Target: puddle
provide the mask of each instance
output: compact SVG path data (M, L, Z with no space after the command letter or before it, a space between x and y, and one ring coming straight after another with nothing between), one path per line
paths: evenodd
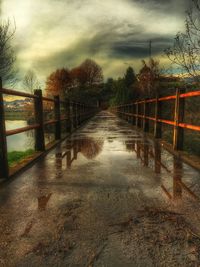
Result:
M200 174L164 149L159 143L153 141L108 112L102 112L50 152L45 158L26 171L10 183L1 188L0 209L1 214L0 223L1 238L0 243L0 263L4 266L30 266L30 262L35 266L78 266L87 266L91 262L95 266L95 261L99 262L99 266L111 266L116 261L116 266L133 266L130 261L135 262L129 252L132 246L136 252L139 237L142 241L138 248L145 253L144 257L151 257L141 248L146 241L146 247L153 249L146 237L151 235L148 231L154 231L153 236L155 242L161 242L161 250L165 245L165 240L168 240L166 251L173 254L173 240L177 240L176 235L176 228L179 223L179 217L184 216L185 223L181 229L182 233L187 224L186 220L190 221L195 229L200 229L199 205L200 191ZM127 222L128 231L123 235L123 230L118 223ZM174 258L163 254L165 259L169 259L169 266L174 262ZM170 228L174 230L170 237L165 237ZM158 238L156 229L164 234ZM168 218L168 226L161 224ZM175 227L170 226L171 221L176 221ZM138 259L137 264L142 264L142 259ZM113 256L115 251L120 257ZM101 262L102 257L105 261L105 265ZM133 244L129 248L127 242ZM181 260L177 266L183 265ZM156 225L153 230L151 223ZM64 244L68 244L64 250ZM156 223L160 225L157 229ZM9 262L10 257L13 263ZM109 262L111 258L114 262ZM47 253L51 251L56 253ZM180 259L184 259L185 255Z

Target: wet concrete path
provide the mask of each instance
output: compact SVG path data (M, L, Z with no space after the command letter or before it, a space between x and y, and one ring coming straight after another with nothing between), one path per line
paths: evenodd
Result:
M82 128L48 154L45 158L26 171L10 183L0 187L0 266L93 266L97 267L152 266L200 266L200 215L199 211L200 183L200 174L190 167L180 161L156 143L124 122L107 112L101 112Z

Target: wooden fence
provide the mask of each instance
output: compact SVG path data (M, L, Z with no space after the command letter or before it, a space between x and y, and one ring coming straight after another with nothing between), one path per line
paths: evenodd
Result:
M173 150L182 150L184 143L184 129L189 129L195 131L200 132L200 125L192 125L185 122L185 98L200 97L200 91L186 92L181 92L178 88L175 95L173 95L162 97L157 96L157 98L140 100L135 102L123 105L117 106L112 109L118 116L126 120L136 126L142 128L144 132L149 132L149 123L151 120L154 124L154 138L162 138L162 132L163 134L162 125L164 124L173 126ZM164 101L170 101L174 99L174 113L173 115L174 119L172 120L163 119L161 115L162 115L164 111L162 106ZM155 105L154 116L150 116L150 107L151 103ZM200 98L199 101L200 104ZM197 115L200 116L200 114Z
M61 134L61 123L64 122L66 130L66 135L71 133L71 131L77 128L85 121L95 114L97 111L97 107L85 105L77 102L67 101L61 101L58 95L53 98L45 97L42 94L42 90L35 90L33 94L26 93L2 88L2 82L0 82L0 178L9 178L9 169L7 147L7 137L10 136L33 130L35 131L35 151L45 151L45 142L44 127L48 125L54 125L55 127L54 134L57 141L62 139ZM12 130L6 130L5 119L5 110L3 96L8 95L18 97L24 97L33 100L34 112L34 124L29 125L25 127ZM44 121L44 101L48 102L53 104L54 119L46 121ZM64 111L61 115L61 104L65 107Z

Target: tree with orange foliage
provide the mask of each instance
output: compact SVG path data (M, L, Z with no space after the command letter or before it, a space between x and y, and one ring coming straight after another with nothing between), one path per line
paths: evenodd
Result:
M61 68L63 69L58 69L54 72L49 75L46 82L46 89L47 95L51 95L55 96L56 95L60 95L61 98L64 98L65 94L71 89L71 80L70 71L66 68Z
M75 83L81 86L91 86L100 84L103 80L103 75L101 67L94 61L90 59L86 59L79 67L75 68L71 71L73 78L75 81Z
M49 75L46 82L46 89L47 95L60 95L61 98L65 98L66 96L72 99L76 99L84 101L89 99L94 98L94 95L98 95L100 89L99 88L103 81L103 76L101 67L93 60L87 59L79 66L69 71L69 70L65 68L59 69ZM93 90L94 86L96 90Z

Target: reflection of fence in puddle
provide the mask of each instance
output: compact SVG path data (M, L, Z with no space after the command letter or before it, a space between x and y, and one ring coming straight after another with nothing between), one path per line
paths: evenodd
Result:
M184 183L182 179L183 177L183 162L178 158L174 156L173 157L173 171L171 171L167 165L162 161L162 152L160 144L158 142L154 142L153 146L149 144L147 140L143 143L139 140L135 141L132 141L130 144L130 140L126 146L129 151L133 151L135 152L138 159L140 159L144 166L148 167L152 167L149 165L150 160L153 161L153 168L155 173L157 174L161 174L163 168L173 179L173 191L171 194L169 191L162 183L161 187L162 189L165 194L169 199L174 201L182 199L184 191L194 199L199 201L199 197Z
M40 211L44 211L46 208L48 202L51 197L52 193L47 194L49 195L43 195L39 197L38 198L38 210Z
M63 160L66 159L66 166L69 170L70 169L72 164L78 157L78 153L81 153L86 159L90 160L96 158L101 152L103 148L104 143L102 139L84 138L80 138L82 139L74 140L67 140L66 143L66 151L63 153L57 153L56 156L56 166L61 169L63 164Z

